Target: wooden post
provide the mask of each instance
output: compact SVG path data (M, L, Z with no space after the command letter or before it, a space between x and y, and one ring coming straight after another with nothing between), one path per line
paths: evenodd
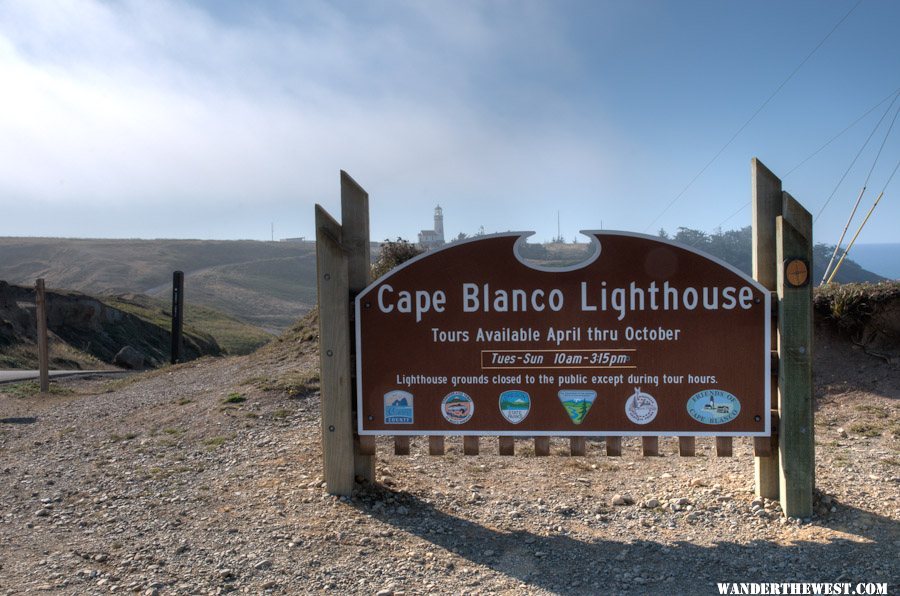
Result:
M608 436L605 438L606 446L606 450L607 456L617 456L617 457L622 455L622 436Z
M342 249L341 227L321 206L315 205L316 221L317 278L320 332L319 341L323 461L326 489L330 494L350 496L354 485L354 457L351 380L348 262Z
M777 219L777 249L779 313L778 318L780 414L779 431L780 487L780 501L785 517L807 517L812 516L815 458L812 392L812 284L811 276L812 238L804 235L783 216ZM792 217L799 218L811 235L811 216L796 203L801 211L793 210Z
M753 277L766 288L772 291L776 290L777 279L775 230L776 218L782 214L783 202L781 181L757 159L753 157L751 165L752 209L752 257ZM774 453L771 457L755 457L755 491L758 496L777 500L779 493L779 469L777 457ZM771 409L778 410L777 379L772 378ZM772 349L777 349L774 325L772 332Z
M429 455L436 456L440 456L444 455L445 451L445 443L444 436L436 436L432 435L434 436L429 436Z
M341 215L342 245L347 258L350 307L350 330L355 329L355 310L353 306L356 295L371 282L369 211L369 198L367 192L343 170L340 172L341 188ZM354 465L355 475L371 483L375 481L375 437L354 435ZM351 330L350 345L351 406L354 422L356 419L356 369L354 364L356 355L355 334ZM408 454L408 441L406 450Z
M406 435L400 436L394 436L394 449L395 455L410 455L410 436Z
M184 312L184 273L176 270L173 275L172 314L171 349L171 364L176 364L182 360L183 310Z
M43 395L49 392L49 353L46 300L45 291L45 280L43 278L36 280L35 289L36 321L37 325L37 337L39 368L39 377L40 391Z
M570 437L570 456L586 456L586 437Z

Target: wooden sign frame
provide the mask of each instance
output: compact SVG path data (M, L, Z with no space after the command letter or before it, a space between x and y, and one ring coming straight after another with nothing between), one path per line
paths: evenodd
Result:
M779 500L787 517L809 517L812 513L815 462L812 390L812 283L795 286L785 279L785 264L797 260L812 263L812 219L808 211L780 187L782 182L756 158L751 160L753 247L753 278L772 293L774 304L770 336L771 358L771 437L754 437L756 495ZM316 205L318 303L320 320L321 414L324 476L328 493L350 496L356 480L374 482L375 436L358 434L355 421L356 390L354 359L355 347L353 299L369 282L369 230L368 195L349 175L341 171L342 223L338 223L321 206ZM732 437L715 434L716 455L732 456ZM659 455L659 436L641 436L643 455ZM607 456L622 455L622 436L606 436L605 441ZM695 455L694 436L678 436L678 449L681 456ZM445 451L445 436L428 436L428 453L441 456ZM479 454L479 436L463 435L463 451L466 456ZM549 455L550 436L534 436L534 455ZM406 456L411 450L410 436L394 436L394 452ZM570 436L571 455L586 455L586 437ZM515 437L499 436L499 454L512 455L515 449Z

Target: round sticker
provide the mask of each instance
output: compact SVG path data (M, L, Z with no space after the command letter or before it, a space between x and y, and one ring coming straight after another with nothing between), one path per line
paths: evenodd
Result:
M443 400L441 406L441 411L444 418L449 422L453 424L463 424L469 421L474 413L474 403L468 395L462 392L456 391L447 395Z
M716 389L707 389L694 394L687 402L687 410L691 417L704 424L714 425L728 423L735 419L740 411L740 403L737 397L725 391Z
M637 424L646 424L655 419L658 411L658 406L656 400L648 393L642 392L640 388L635 388L634 393L630 396L626 402L625 407L627 417L633 422Z

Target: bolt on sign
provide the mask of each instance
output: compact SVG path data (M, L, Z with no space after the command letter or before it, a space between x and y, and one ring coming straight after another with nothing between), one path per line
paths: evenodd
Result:
M368 286L356 299L358 432L363 435L457 435L560 436L673 435L770 436L770 294L763 286L728 264L684 246L645 235L602 231L586 232L596 249L588 261L564 269L528 265L518 254L529 233L500 234L456 243L409 261Z

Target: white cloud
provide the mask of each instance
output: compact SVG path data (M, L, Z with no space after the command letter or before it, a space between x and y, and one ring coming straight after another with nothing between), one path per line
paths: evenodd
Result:
M67 0L59 3L21 2L0 5L0 69L4 87L0 105L0 198L64 204L158 206L188 201L194 204L222 205L293 199L305 203L334 197L338 168L345 168L369 187L383 190L382 204L400 206L417 197L440 200L451 194L475 203L489 188L502 187L498 201L514 201L558 178L578 175L599 181L611 159L605 151L579 138L565 98L524 75L514 82L522 104L495 97L511 68L577 72L578 66L552 16L537 4L439 3L391 5L382 13L353 18L327 4L303 4L279 15L236 6L246 12L223 19L181 2L102 2L94 0Z

